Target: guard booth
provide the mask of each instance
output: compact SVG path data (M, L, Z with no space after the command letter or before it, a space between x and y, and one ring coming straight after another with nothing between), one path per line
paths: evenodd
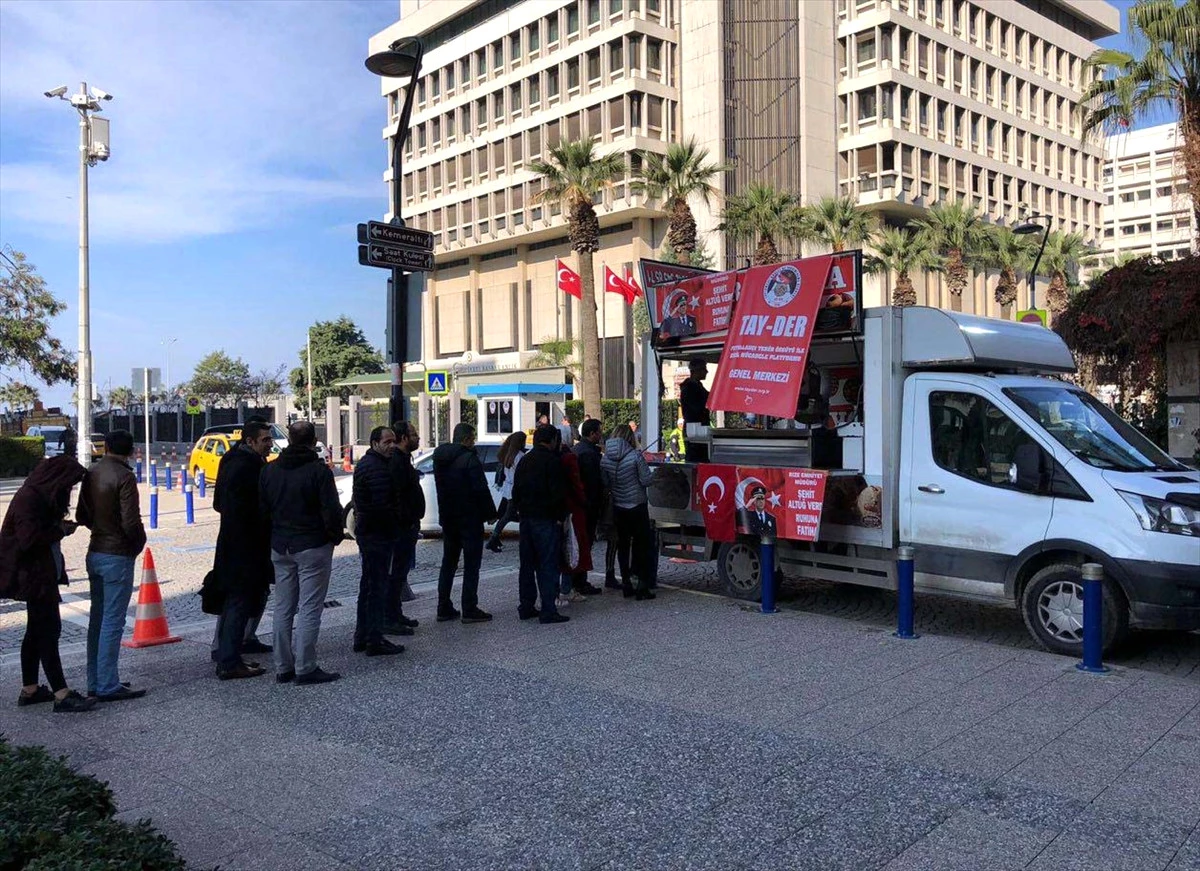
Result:
M477 401L477 439L481 442L502 442L512 432L532 430L543 413L551 424L558 424L565 411L565 403L573 394L573 386L565 384L545 384L518 382L510 383L471 385L466 393Z

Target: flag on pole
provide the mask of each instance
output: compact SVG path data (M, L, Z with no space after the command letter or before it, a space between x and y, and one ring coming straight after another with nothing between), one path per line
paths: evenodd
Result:
M626 271L625 280L626 285L632 289L635 298L644 296L644 292L631 271Z
M605 291L619 294L625 299L626 303L631 304L636 297L636 291L614 273L606 264L604 270L604 277Z
M582 299L582 287L580 275L556 258L556 268L557 286L559 290L578 299Z

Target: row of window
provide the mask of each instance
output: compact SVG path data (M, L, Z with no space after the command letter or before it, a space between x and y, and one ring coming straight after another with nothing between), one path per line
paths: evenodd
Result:
M578 0L451 63L429 72L418 81L416 99L418 110L437 104L443 97L465 92L491 78L498 77L578 39L631 15L671 25L674 11L672 0Z
M1153 221L1153 225L1155 233L1170 233L1177 230L1186 231L1191 230L1192 225L1190 217L1184 213L1176 217L1159 218ZM1150 232L1151 221L1142 220L1135 223L1128 223L1120 225L1120 235L1126 236ZM1106 222L1106 227L1104 233L1105 238L1113 238L1115 224L1111 220Z
M1028 31L966 0L838 0L839 18L863 17L881 7L890 7L1037 74L1074 88L1086 74L1082 58L1056 45L1048 39Z
M580 110L535 126L509 137L491 142L404 173L404 197L407 205L436 199L443 195L502 178L545 156L546 152L563 140L573 141L585 136L605 142L632 136L670 141L678 130L678 102L651 95L631 93Z
M1080 133L1076 102L1038 85L1021 76L1012 74L903 28L886 25L847 38L839 43L843 75L858 76L876 70L881 61L891 61L894 54L899 56L898 68L912 75L997 109L1077 138ZM853 65L847 70L846 57Z
M436 151L443 146L470 139L487 132L504 129L509 123L597 89L636 71L643 77L669 85L673 84L673 46L660 40L634 34L547 68L520 81L495 90L415 125L406 147L408 159ZM646 67L642 70L643 41L645 50Z

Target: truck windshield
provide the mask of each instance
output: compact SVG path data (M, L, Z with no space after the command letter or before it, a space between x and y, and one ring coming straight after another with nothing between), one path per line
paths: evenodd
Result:
M1066 385L1011 388L1003 390L1027 414L1060 443L1080 459L1097 468L1124 471L1180 470L1184 468L1090 394Z

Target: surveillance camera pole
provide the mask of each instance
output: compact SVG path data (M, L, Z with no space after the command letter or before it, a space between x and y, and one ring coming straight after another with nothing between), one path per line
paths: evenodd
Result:
M79 262L79 347L77 365L77 416L78 436L77 459L85 468L90 465L91 455L90 435L92 428L92 383L90 337L89 233L88 190L88 166L90 143L89 99L87 83L83 82L80 89L83 105L77 105L80 118Z

